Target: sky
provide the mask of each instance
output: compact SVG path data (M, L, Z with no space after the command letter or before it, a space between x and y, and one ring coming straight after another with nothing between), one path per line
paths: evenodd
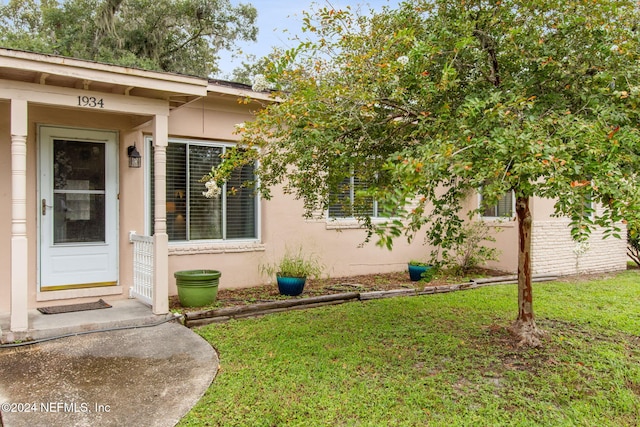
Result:
M289 40L295 34L300 34L302 25L302 11L310 10L312 3L324 7L345 8L348 4L354 10L360 5L364 11L371 9L380 10L386 5L393 7L399 4L400 0L279 0L232 0L232 4L250 3L258 10L257 25L258 29L257 42L243 42L238 44L244 54L251 54L259 58L268 54L274 46L288 49L297 45ZM223 53L220 63L221 72L218 77L228 77L235 68L241 65L245 57L232 58L230 54Z

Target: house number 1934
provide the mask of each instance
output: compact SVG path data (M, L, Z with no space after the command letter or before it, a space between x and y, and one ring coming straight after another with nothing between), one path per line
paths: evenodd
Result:
M99 98L87 96L78 96L78 106L94 108L104 108L104 102L102 98Z

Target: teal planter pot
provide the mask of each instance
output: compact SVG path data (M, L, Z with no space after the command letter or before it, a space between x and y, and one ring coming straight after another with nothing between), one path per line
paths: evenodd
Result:
M420 280L428 282L432 279L434 271L432 266L428 266L416 265L408 264L408 268L411 281L420 281Z
M188 270L184 271L179 271L174 273L178 290L178 295L180 303L183 307L200 307L210 305L216 300L221 272L216 270Z
M303 292L306 281L306 277L289 277L277 275L277 282L279 291L281 295L294 296L298 296Z

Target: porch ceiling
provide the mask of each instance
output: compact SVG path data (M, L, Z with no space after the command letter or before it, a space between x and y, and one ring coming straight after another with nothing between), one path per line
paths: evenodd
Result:
M90 91L168 101L170 109L177 108L196 99L207 95L208 80L200 78L174 74L149 71L68 58L0 48L0 79L56 87L81 89Z

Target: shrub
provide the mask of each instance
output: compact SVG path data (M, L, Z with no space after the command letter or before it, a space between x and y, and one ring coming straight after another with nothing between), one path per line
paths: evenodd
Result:
M491 228L481 221L469 222L462 226L461 237L452 247L443 261L444 264L458 274L465 275L474 268L484 264L488 261L493 261L497 260L500 253L498 249L489 247L482 245L482 242L495 242L496 240L492 233Z
M315 254L306 254L301 246L294 251L286 249L285 254L275 263L261 266L262 273L271 276L277 274L281 276L292 277L319 277L323 271L323 266L319 261Z

